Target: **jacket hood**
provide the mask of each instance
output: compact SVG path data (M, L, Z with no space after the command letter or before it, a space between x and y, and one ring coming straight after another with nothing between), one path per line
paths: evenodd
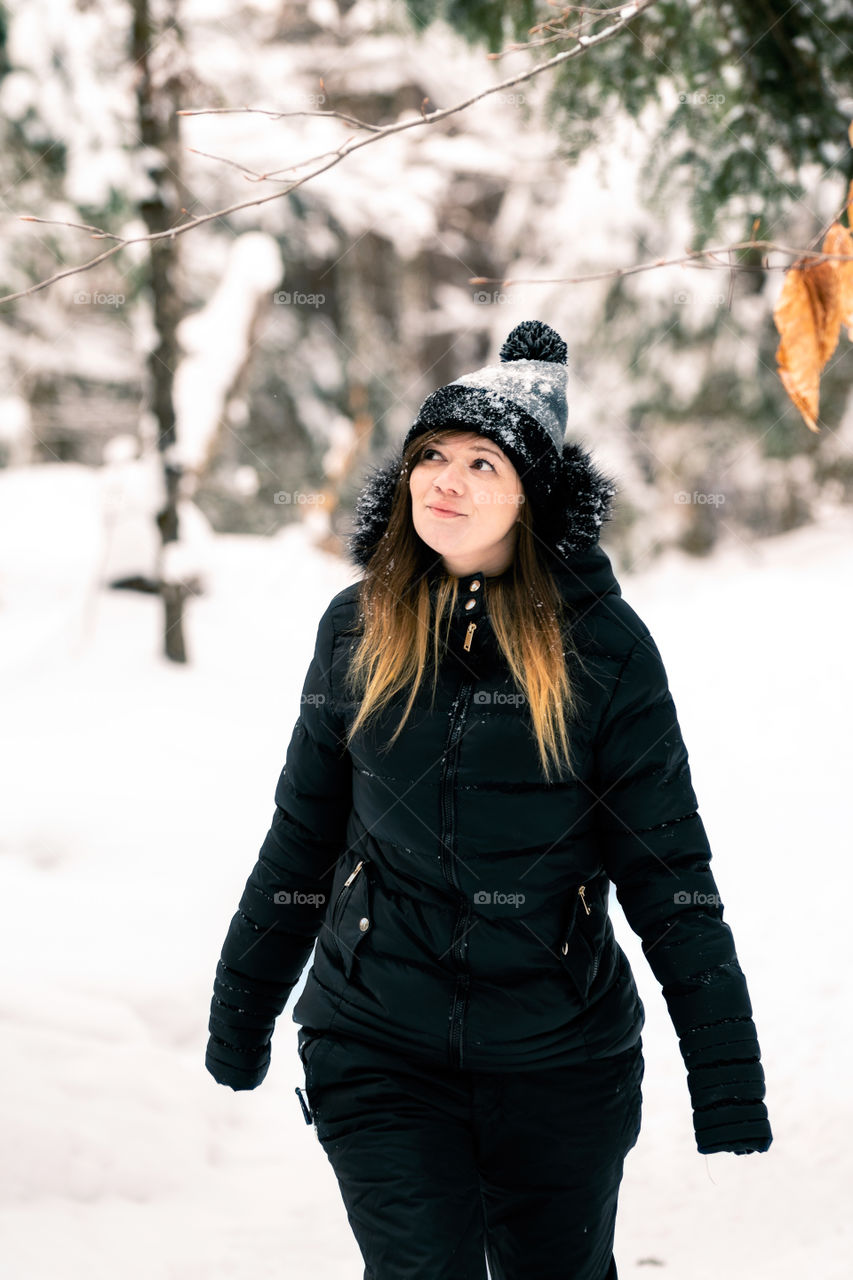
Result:
M565 443L562 453L563 484L546 512L536 512L537 535L547 552L546 563L557 579L564 597L574 604L609 594L622 595L609 558L599 543L600 527L611 517L613 498L619 490L615 480L601 472L585 449L577 443ZM366 568L387 528L394 496L401 474L402 454L397 453L371 469L356 502L353 527L347 539L347 556L357 567Z

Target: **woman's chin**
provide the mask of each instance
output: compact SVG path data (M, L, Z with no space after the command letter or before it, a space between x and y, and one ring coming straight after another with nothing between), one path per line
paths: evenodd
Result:
M429 528L416 528L416 532L423 542L438 554L450 549L457 551L465 545L467 531L455 527L462 523L461 520L457 521L450 520L442 527L435 527L435 523Z

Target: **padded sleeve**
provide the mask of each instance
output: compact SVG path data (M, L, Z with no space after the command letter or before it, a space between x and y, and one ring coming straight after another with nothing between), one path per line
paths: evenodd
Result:
M661 988L686 1067L698 1151L766 1152L773 1138L764 1101L765 1081L747 986L710 864L712 854L691 780L688 758L660 652L648 633L633 646L625 661L596 735L596 812L602 846L602 859L630 926L642 941L643 952Z
M337 859L344 850L346 829L352 803L352 764L344 743L344 725L335 710L331 667L334 639L332 604L320 619L314 654L303 685L300 714L294 727L275 793L276 806L272 821L229 927L216 970L210 1012L206 1068L218 1082L237 1090L253 1089L263 1081L269 1068L273 1027L309 958L325 914Z

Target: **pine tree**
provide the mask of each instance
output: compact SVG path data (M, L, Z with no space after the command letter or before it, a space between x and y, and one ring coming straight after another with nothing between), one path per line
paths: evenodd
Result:
M781 219L794 202L808 197L809 164L838 172L839 206L853 173L853 154L847 141L850 53L853 42L853 7L845 0L688 0L661 0L627 24L624 34L555 69L549 83L545 111L568 160L606 139L613 116L623 110L636 120L647 104L678 96L657 137L650 140L644 183L649 206L663 205L672 182L689 175L697 249L705 246L724 227L730 233L733 216L747 239L757 216L766 227ZM496 52L512 43L542 38L547 32L529 33L537 23L548 22L550 32L565 28L567 48L579 17L570 13L561 24L559 7L526 0L412 0L405 7L418 29L442 17L467 40ZM561 45L547 42L531 50L531 58L551 57ZM592 0L587 10L608 9L614 18L611 0ZM597 27L586 20L583 30L591 34Z

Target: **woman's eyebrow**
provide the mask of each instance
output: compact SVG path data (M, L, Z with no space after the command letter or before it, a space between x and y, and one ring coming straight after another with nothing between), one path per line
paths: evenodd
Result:
M489 453L491 454L500 460L502 460L501 455L487 446L481 446L473 443L463 447L466 447L469 451L474 450L480 453ZM443 440L434 440L433 445L445 444L447 442Z

